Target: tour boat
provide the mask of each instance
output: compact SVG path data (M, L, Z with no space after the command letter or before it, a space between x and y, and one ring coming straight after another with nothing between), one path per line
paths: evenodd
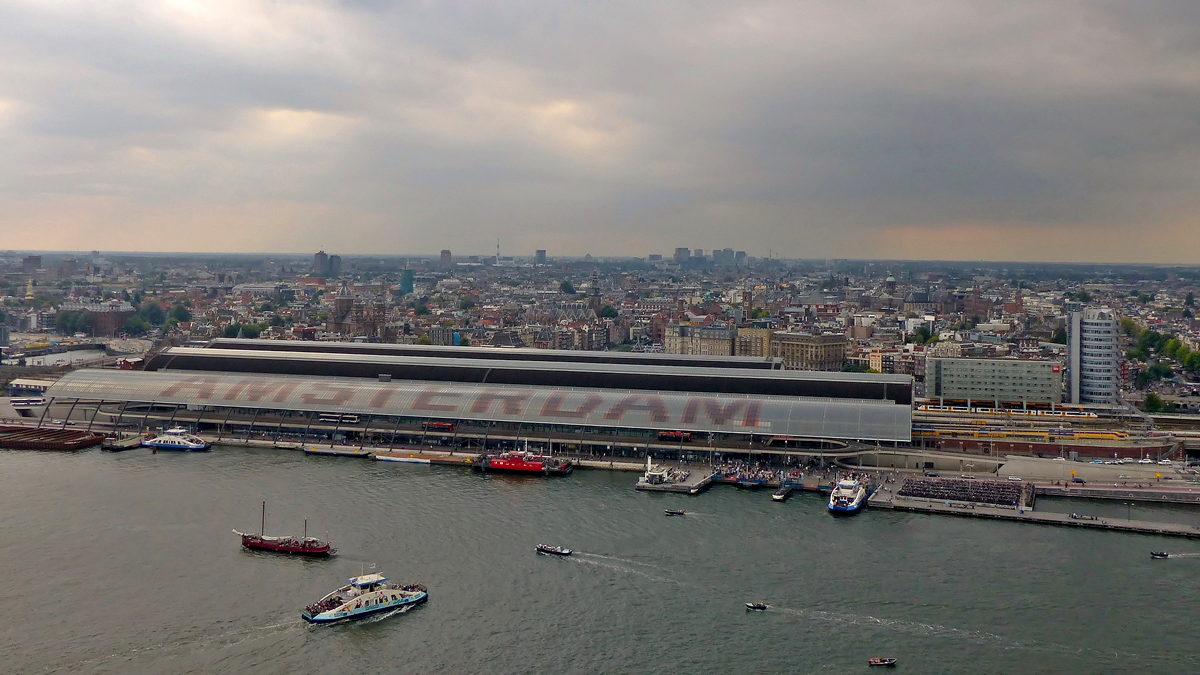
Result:
M189 433L186 429L178 427L166 430L163 434L142 441L141 446L165 450L194 451L205 451L211 449L211 444L197 436Z
M752 611L764 611L768 609L768 605L766 603L758 602L753 603L745 603L746 609Z
M866 490L860 481L852 479L844 479L839 481L831 492L828 507L829 511L836 514L853 514L858 512L866 502Z
M307 537L307 520L305 520L304 536L298 539L292 536L276 537L265 535L265 502L264 500L260 534L244 533L232 530L241 537L242 546L248 549L317 557L327 557L336 553L330 542Z
M426 602L428 595L428 589L420 584L401 584L389 583L387 578L379 574L369 574L347 579L349 584L332 592L305 608L301 613L303 619L311 623L327 623L336 621L357 619Z
M573 469L573 463L569 459L537 454L527 451L514 451L503 452L497 455L486 455L476 460L473 464L476 468L485 471L550 475L565 475L571 473Z
M687 514L687 510L675 509L665 509L665 515L670 516L678 516Z
M890 657L877 657L868 659L868 665L871 667L895 667L898 659Z
M1164 559L1169 558L1169 553L1161 551L1152 551L1151 554L1152 559Z
M557 546L552 546L543 544L539 544L534 548L538 553L551 555L564 556L571 556L572 550Z

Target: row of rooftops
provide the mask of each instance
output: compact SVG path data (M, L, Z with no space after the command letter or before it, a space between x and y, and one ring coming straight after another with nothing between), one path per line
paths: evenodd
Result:
M909 405L912 400L912 376L825 372L736 367L738 357L717 357L724 365L712 367L704 357L653 354L645 355L587 352L339 343L308 343L293 341L220 340L201 348L177 347L165 350L146 363L147 371L170 370L273 374L533 386L804 397L885 401ZM532 355L552 355L559 360L526 361ZM767 359L743 358L744 363L771 364ZM611 356L610 360L597 360L596 356ZM262 344L279 349L261 349Z

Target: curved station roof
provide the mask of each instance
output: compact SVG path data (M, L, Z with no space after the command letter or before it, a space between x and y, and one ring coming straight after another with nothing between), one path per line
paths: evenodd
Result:
M734 394L723 392L617 389L482 382L441 381L426 379L386 381L374 379L252 372L216 372L212 370L174 370L156 372L86 369L70 372L48 389L47 396L54 398L300 411L455 420L499 421L540 425L564 425L624 429L667 430L774 435L864 441L909 441L911 436L911 408L907 403L885 400ZM768 377L795 371L767 371ZM799 382L812 382L814 378L798 378ZM368 362L368 366L378 369L379 363ZM338 353L323 358L346 357Z
M400 380L431 382L643 390L658 392L705 393L829 398L886 401L907 405L912 403L912 376L785 370L707 369L692 367L606 363L544 362L335 353L310 353L283 351L175 347L163 351L146 364L146 371L177 370L368 378L378 379L381 374Z
M703 368L781 369L782 359L766 357L730 356L704 356L651 353L481 347L372 343L324 342L293 340L268 340L237 338L216 338L205 346L215 349L226 349L315 353L343 353L348 354L518 361L524 361L669 366Z

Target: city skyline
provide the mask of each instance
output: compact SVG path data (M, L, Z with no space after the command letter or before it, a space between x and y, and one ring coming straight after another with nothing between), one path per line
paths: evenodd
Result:
M914 5L857 7L823 3L555 5L462 9L369 3L117 3L11 4L0 10L0 134L8 159L0 169L0 231L23 249L297 253L336 249L347 255L434 251L463 242L504 242L505 254L546 249L560 256L640 256L681 246L728 246L762 257L884 259L1189 264L1200 260L1195 159L1200 150L1193 110L1200 88L1193 74L1200 52L1188 37L1200 11L1189 3L1140 7L924 1Z

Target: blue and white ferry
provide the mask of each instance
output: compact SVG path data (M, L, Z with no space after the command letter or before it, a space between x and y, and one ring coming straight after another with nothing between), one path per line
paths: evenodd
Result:
M831 493L828 506L829 511L836 514L851 514L856 513L865 505L866 497L866 488L859 480L851 479L842 479L836 484Z
M211 444L197 436L189 433L185 428L177 427L166 430L162 435L141 441L141 446L164 450L191 451L205 451L211 449Z
M426 601L428 597L427 588L420 584L402 584L389 583L387 578L379 574L369 574L348 579L349 584L327 595L301 612L302 618L311 623L324 623L361 618L408 606L417 605Z

